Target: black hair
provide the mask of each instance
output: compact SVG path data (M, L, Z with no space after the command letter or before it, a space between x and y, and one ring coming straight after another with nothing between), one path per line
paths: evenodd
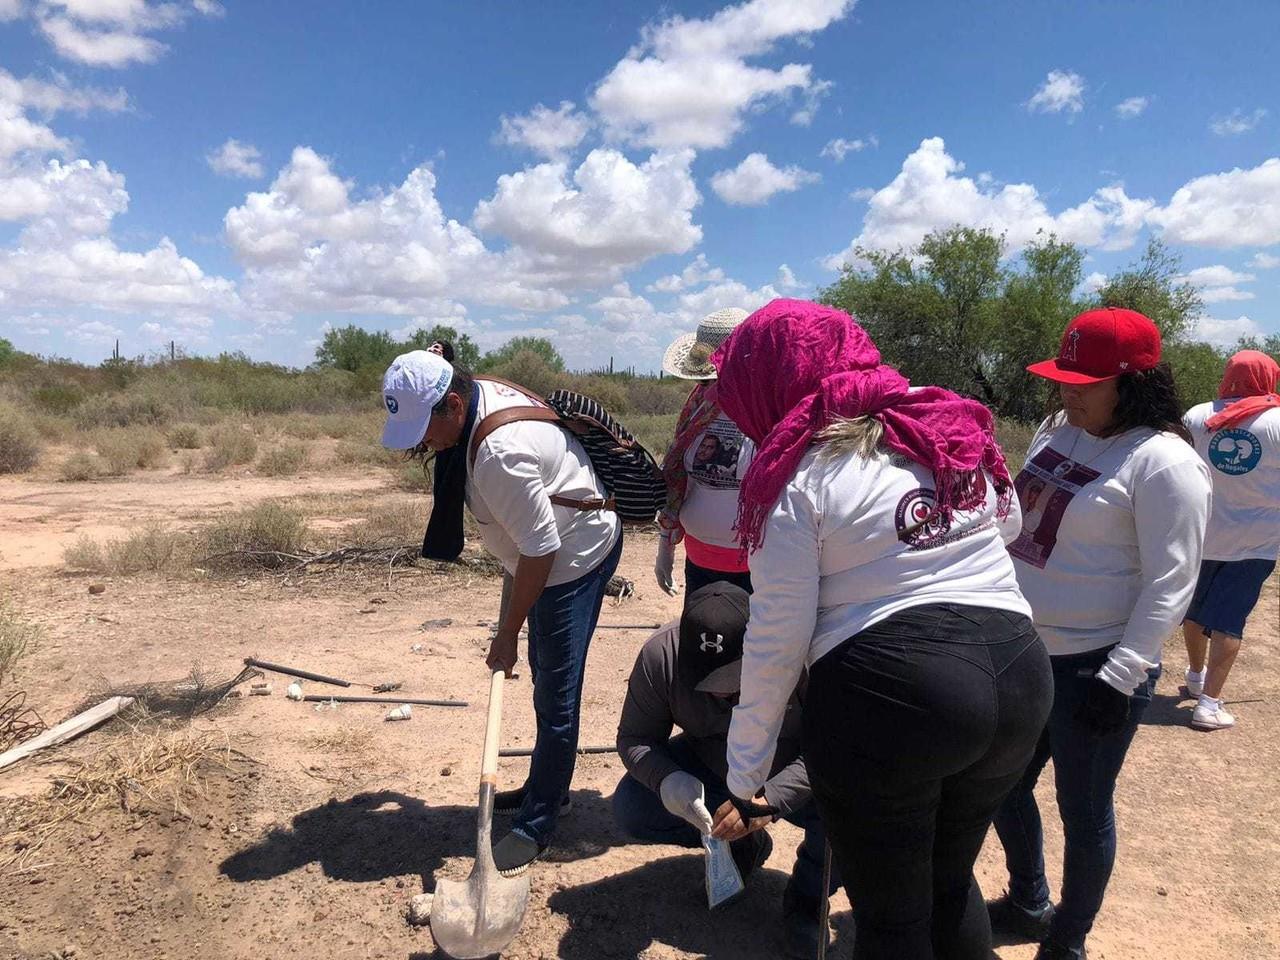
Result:
M454 360L455 354L454 348L451 342L444 340L438 340L433 343L438 343L441 348L441 355L446 361L452 364Z
M1162 362L1152 369L1121 374L1116 380L1118 399L1111 423L1102 435L1112 436L1143 426L1159 431L1174 433L1194 447L1194 440L1182 420L1183 406L1171 367L1167 362ZM1059 390L1051 391L1048 413L1051 419L1061 413L1062 407Z
M455 367L450 384L444 396L432 409L432 415L446 413L449 394L456 394L464 405L469 404L473 392L476 388L473 375L468 371ZM425 437L416 446L406 452L406 459L410 461L420 461L426 471L435 454L425 445Z

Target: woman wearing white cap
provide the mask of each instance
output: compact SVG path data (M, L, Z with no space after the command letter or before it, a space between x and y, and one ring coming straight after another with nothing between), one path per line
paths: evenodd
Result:
M547 848L566 802L575 765L586 654L601 608L605 586L615 571L623 547L618 514L598 506L608 495L581 443L568 431L550 422L517 418L486 428L486 417L516 407L544 406L542 402L505 383L471 376L430 351L415 351L396 358L384 376L383 393L388 415L383 445L424 455L436 453L435 497L423 553L439 559L457 555L462 546L462 513L464 501L479 525L486 548L500 560L512 583L487 659L490 669L510 672L516 661L519 630L528 621L528 649L537 731L528 780L520 789L497 794L494 811L514 813L512 830L494 846L497 869L509 874L523 870Z
M673 576L675 545L684 542L686 596L703 586L719 581L732 583L750 592L751 584L747 564L735 540L734 523L737 515L739 486L754 454L754 445L722 411L716 399L716 369L709 363L711 354L747 316L745 309L725 308L701 319L696 332L681 336L667 349L663 361L663 371L675 377L696 382L677 421L674 438L662 463L668 494L667 507L658 515L661 530L654 572L660 587L673 596L676 592Z

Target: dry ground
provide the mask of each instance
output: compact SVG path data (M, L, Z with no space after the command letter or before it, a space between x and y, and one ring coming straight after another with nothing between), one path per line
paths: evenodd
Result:
M332 493L338 522L344 497L370 499L392 485L389 472L371 468L301 480L165 476L86 484L0 479L0 572L6 594L46 629L46 641L22 666L18 678L48 721L58 720L103 679L118 683L179 678L194 664L229 676L249 654L368 682L404 680L406 695L469 699L467 709L418 708L409 723L382 723L383 707L350 705L323 711L275 696L230 701L196 721L254 759L211 774L183 817L155 803L128 811L110 807L59 830L23 870L0 877L0 957L156 958L435 957L430 931L407 926L402 915L410 896L431 889L436 872L463 877L471 864L474 799L487 677L482 663L487 621L496 612L497 581L413 571L361 576L312 575L299 582L136 578L108 580L102 596L87 594L88 579L61 569L60 550L80 532L114 532L158 516L190 523L265 496ZM1167 650L1170 669L1130 756L1119 790L1120 858L1090 949L1094 960L1199 955L1234 958L1280 958L1280 695L1277 582L1273 580L1255 618L1229 691L1240 723L1237 730L1204 736L1186 727L1190 704L1176 694L1183 657L1175 642ZM529 914L507 957L765 958L778 956L777 909L798 834L786 824L775 827L776 852L743 901L711 919L704 908L699 858L677 848L628 846L611 824L608 800L623 769L615 756L582 759L573 785L576 806L550 859L535 869ZM658 622L677 614L677 603L658 592L649 573L652 541L629 537L622 572L636 581L640 595L621 606L607 606L588 661L583 741L610 743L629 668L645 633L615 625ZM0 797L41 795L69 757L87 756L128 734L116 724L70 745L47 762L29 762L0 774ZM507 688L506 743L529 744L532 721L528 679L522 676ZM999 846L990 839L979 863L980 882L990 896L1003 888ZM847 901L836 895L834 957L849 956L851 927ZM1060 838L1048 783L1040 787L1050 829L1050 876L1060 870ZM1030 960L1030 946L998 946L1001 960ZM526 761L506 760L502 783L519 783ZM424 621L443 618L453 625L421 629Z

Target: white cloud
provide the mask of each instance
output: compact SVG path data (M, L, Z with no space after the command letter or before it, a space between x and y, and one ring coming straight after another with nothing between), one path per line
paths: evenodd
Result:
M215 150L206 153L206 162L214 172L224 176L257 179L263 176L264 170L261 160L261 154L257 147L251 144L243 143L233 138L228 140Z
M6 22L15 20L23 16L24 10L22 0L0 0L0 22Z
M1196 321L1192 335L1195 339L1200 340L1221 348L1232 347L1241 337L1252 336L1261 336L1263 332L1258 324L1248 316L1242 315L1234 319L1201 317Z
M210 17L222 15L224 9L214 0L197 0L158 2L151 0L34 0L29 7L41 32L63 58L91 66L120 68L135 63L151 63L165 52L166 46L149 34L177 27L193 14ZM7 9L13 12L17 6L10 1Z
M1054 70L1049 72L1045 80L1025 105L1030 112L1057 113L1066 112L1074 114L1083 110L1083 97L1086 85L1083 77L1073 72Z
M548 159L560 159L575 149L588 134L591 122L588 117L577 111L572 101L562 101L558 109L554 111L539 102L528 114L511 117L504 115L500 118L501 127L496 139L501 143L524 147Z
M669 275L658 279L647 288L650 292L675 293L708 283L721 281L725 278L722 269L710 267L705 254L700 253L678 274Z
M1037 189L1027 182L997 186L960 175L965 166L947 153L943 139L928 138L904 160L900 173L888 185L870 194L861 232L843 252L823 261L829 269L838 269L842 264L856 262L855 247L888 250L915 246L927 233L957 225L986 228L1005 235L1010 250L1015 252L1043 232L1084 246L1115 250L1131 246L1154 202L1128 197L1122 185L1116 184L1101 188L1080 204L1053 214Z
M1239 108L1235 108L1230 115L1214 117L1210 124L1211 131L1218 136L1231 136L1238 135L1251 131L1256 128L1267 115L1267 110L1263 108L1255 109L1251 114L1246 114Z
M1280 256L1270 254L1263 252L1258 252L1249 260L1249 265L1258 269L1272 269L1280 267Z
M841 164L849 153L861 152L869 147L873 148L878 146L878 138L873 134L865 138L859 138L851 140L843 138L830 139L820 152L820 157L828 157Z
M1280 243L1280 158L1272 157L1256 167L1244 170L1237 168L1227 172L1202 176L1189 181L1175 192L1168 205L1152 211L1149 220L1163 231L1163 237L1171 243L1222 248L1250 246L1268 246Z
M1114 111L1119 119L1131 119L1140 116L1150 104L1151 98L1147 96L1135 96L1123 100L1114 107Z
M794 125L806 127L811 125L823 101L834 87L833 83L829 81L814 81L804 93L802 105L791 115L790 122Z
M779 169L770 162L765 154L756 152L748 155L736 168L718 171L711 178L712 189L727 203L737 205L762 205L778 193L795 191L806 185L820 181L820 176L794 165Z
M701 201L690 171L693 151L656 153L638 167L615 149L595 148L572 173L564 162L547 163L499 178L494 196L477 204L473 221L482 231L499 233L515 244L529 268L554 283L589 286L615 279L622 270L661 254L684 253L702 239L701 227L693 223L692 210Z
M827 86L813 77L811 65L790 63L775 69L752 65L746 61L769 53L780 40L808 37L847 15L854 0L754 0L722 9L707 19L686 19L678 15L645 29L642 38L599 84L589 100L611 136L630 143L659 148L714 148L726 146L743 126L745 113L792 94L805 95L805 104L793 117L798 123L810 118Z
M1104 274L1100 272L1094 271L1084 278L1081 284L1082 291L1090 295L1095 294L1105 286L1109 278Z
M774 284L779 288L790 291L798 289L806 285L797 280L794 273L790 267L785 263L779 266L777 278Z
M110 344L116 339L123 335L123 330L102 321L95 320L82 322L70 329L67 334L69 338L88 344Z
M1199 289L1201 298L1206 303L1249 300L1256 298L1254 293L1238 289L1238 285L1255 281L1255 275L1233 270L1224 265L1215 265L1194 269L1175 278L1179 283L1187 283Z

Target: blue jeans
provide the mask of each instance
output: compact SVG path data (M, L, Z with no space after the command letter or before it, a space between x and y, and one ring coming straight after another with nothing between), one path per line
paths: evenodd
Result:
M668 844L692 848L700 846L699 832L685 820L672 814L664 807L658 794L628 774L617 784L612 803L615 821L631 838L644 842ZM798 849L790 883L793 892L810 901L820 900L822 864L826 836L815 804L811 801L782 818L804 830L804 838ZM697 777L704 784L707 807L713 813L730 797L724 779L716 775L700 762L682 734L666 743L666 752L683 770ZM830 893L839 887L839 881L833 865Z
M622 536L615 547L600 565L577 580L544 589L528 615L528 657L533 684L533 697L536 719L536 734L525 798L513 821L513 829L537 843L541 849L549 844L556 825L562 800L568 792L575 766L579 732L581 694L589 643L596 628L607 584L614 574L622 552Z
M1045 874L1042 823L1033 790L1041 771L1052 756L1058 805L1064 828L1065 844L1061 897L1049 936L1054 942L1070 947L1082 947L1101 906L1115 860L1116 838L1113 797L1118 775L1141 718L1151 700L1159 670L1153 670L1131 697L1129 722L1121 729L1108 735L1097 735L1076 719L1095 675L1107 658L1110 647L1078 655L1051 657L1055 697L1049 718L1027 770L1001 806L994 823L1005 852L1010 877L1009 892L1015 902L1031 909L1050 902L1050 891Z

